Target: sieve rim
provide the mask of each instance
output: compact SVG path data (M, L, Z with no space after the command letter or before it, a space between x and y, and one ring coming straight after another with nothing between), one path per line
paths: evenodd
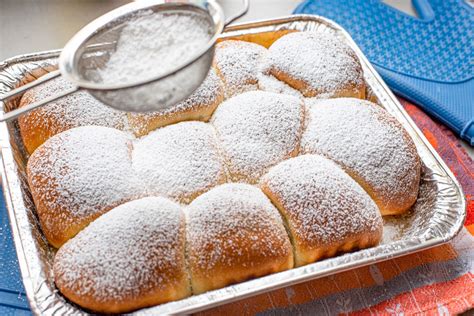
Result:
M65 46L59 57L59 68L62 76L75 85L80 88L99 91L117 90L138 87L160 80L165 79L185 69L213 49L215 43L224 29L224 14L220 5L214 0L209 0L205 1L208 6L214 10L214 14L199 5L193 3L171 2L164 0L150 0L152 1L135 2L127 4L111 11L91 22L73 36ZM143 10L150 9L157 6L163 7L162 12L177 10L190 11L189 8L196 9L208 15L213 23L214 33L205 46L176 68L158 76L127 83L115 84L107 84L86 80L80 77L75 66L75 59L80 48L92 37L109 24L136 12Z

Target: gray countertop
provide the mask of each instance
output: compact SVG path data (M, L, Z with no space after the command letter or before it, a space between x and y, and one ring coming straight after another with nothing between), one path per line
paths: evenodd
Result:
M0 61L16 55L38 51L54 49L63 47L70 37L90 21L112 9L131 1L127 0L0 0ZM250 12L239 21L247 21L289 15L302 0L251 0ZM229 15L239 9L241 4L241 0L218 0L223 6L225 12ZM410 0L387 0L387 2L411 14L414 12Z

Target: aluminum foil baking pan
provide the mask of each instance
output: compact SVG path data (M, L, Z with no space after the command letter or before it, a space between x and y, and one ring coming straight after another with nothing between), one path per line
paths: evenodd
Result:
M275 39L291 30L303 31L314 30L331 33L345 41L355 50L363 66L365 79L369 87L368 92L370 99L378 103L385 108L401 122L413 139L423 163L421 186L417 202L410 213L402 217L391 217L385 218L383 243L379 246L328 259L305 266L241 283L181 300L137 311L134 314L150 314L191 313L267 291L400 256L445 243L454 237L461 228L466 214L465 200L460 186L448 168L415 125L403 108L347 33L332 21L316 16L297 15L276 19L242 24L230 27L223 35L224 39L233 38L259 42L268 47ZM2 176L4 193L10 219L23 280L30 305L34 314L50 315L71 314L87 313L63 297L54 285L51 271L55 250L49 246L41 231L26 179L25 167L28 158L21 139L17 121L0 124L0 138L3 172ZM19 56L8 60L0 64L0 94L7 91L53 69L60 51L51 51ZM3 104L5 111L18 107L18 98Z

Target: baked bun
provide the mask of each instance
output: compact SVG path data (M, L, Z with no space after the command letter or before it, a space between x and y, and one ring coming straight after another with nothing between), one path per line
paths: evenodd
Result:
M357 57L351 48L332 34L317 32L292 32L275 41L269 49L264 67L264 72L273 76L301 92L304 97L334 98L339 97L354 97L364 99L366 88L361 65Z
M230 97L237 94L244 92L258 89L258 76L261 67L261 63L267 52L267 49L257 44L249 42L232 40L227 40L217 44L215 50L215 54L213 63L219 75L223 80L225 85L226 97Z
M206 78L199 88L184 101L179 103L171 108L160 111L148 113L128 113L130 126L135 135L139 137L145 135L154 130L161 127L182 121L196 120L201 121L208 121L215 109L224 99L224 88L223 83L212 67Z
M270 92L291 95L300 98L305 98L301 92L290 86L284 82L279 80L273 76L265 73L260 73L258 76L259 80L258 82L258 86L260 90Z
M116 206L138 196L135 174L132 170L131 157L131 141L125 133L111 128L94 126L89 126L72 129L52 137L36 150L29 159L27 167L28 180L44 235L53 246L58 247L75 235L97 217Z
M249 279L293 268L293 256L291 244L278 211L258 188L245 184L224 184L213 189L194 200L186 210L186 228L188 264L190 270L193 293L197 294Z
M78 92L52 102L42 107L20 116L18 120L21 134L25 146L30 155L38 147L51 137L61 132L77 127L90 125L110 127L122 130L127 129L127 118L125 113L113 109L101 103L85 91L78 91ZM72 87L68 81L60 77L47 82L41 85L27 91L22 97L20 103L20 107L45 99Z
M185 261L185 225L184 214L178 205L166 199L157 197L149 197L123 204L97 219L57 251L54 263L54 276L56 285L64 296L83 307L99 313L121 313L186 297L191 294L189 281Z
M222 158L219 153L214 129L211 125L201 122L192 121L175 124L156 130L135 143L132 158L134 168L144 188L149 195L162 195L183 203L189 203L197 196L222 183L227 181L227 172Z
M383 215L401 214L410 209L417 199L420 177L420 161L414 143L400 123L381 107L368 101L350 98L326 100L306 100L307 110L307 126L301 141L301 152L306 153L320 154L336 162L366 190L378 206Z
M268 168L285 159L295 156L298 152L300 139L303 127L304 107L303 102L296 97L260 91L253 91L244 93L227 100L218 107L211 120L216 129L222 150L227 162L233 182L244 181L250 183L256 183L260 176L264 174Z
M332 257L337 253L370 247L378 244L381 239L383 226L382 219L377 206L366 192L334 162L317 155L305 155L287 160L271 168L261 181L261 187L263 191L280 211L286 221L294 248L296 266L300 266L314 262L324 257Z

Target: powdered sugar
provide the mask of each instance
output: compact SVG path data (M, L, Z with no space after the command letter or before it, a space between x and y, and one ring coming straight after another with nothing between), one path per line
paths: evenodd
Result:
M170 108L159 111L144 114L134 113L129 113L130 126L137 135L145 135L152 126L162 127L161 122L175 123L177 120L189 117L198 120L208 120L216 106L222 101L224 93L223 81L218 77L214 68L211 68L206 78L199 88L189 97L184 101Z
M356 56L349 46L331 34L312 32L293 32L282 37L269 48L264 68L269 73L301 91L305 97L313 97L324 93L326 97L359 96L361 92L365 90L362 68Z
M38 133L42 131L47 135L42 135L44 141L56 134L75 127L93 125L111 127L123 130L127 129L127 118L125 113L113 109L101 103L85 91L80 91L73 94L52 102L42 107L20 117L19 121L23 132L33 127ZM73 87L69 82L61 78L56 78L26 92L22 98L22 104L29 104L46 98Z
M123 132L111 128L92 126L74 128L50 139L31 156L28 165L28 173L31 186L35 195L43 198L42 202L48 210L55 211L54 214L39 214L43 225L46 230L63 232L83 221L91 218L121 203L137 197L138 193L136 178L131 166L130 152L131 144L129 137Z
M330 245L336 245L359 235L379 232L379 238L382 227L382 220L378 208L366 192L348 175L333 162L320 156L314 155L305 155L287 160L271 168L261 181L265 189L271 193L282 207L282 211L287 219L295 242L299 246L315 248Z
M413 143L401 125L383 109L375 104L362 100L346 98L327 100L307 100L307 126L301 141L301 151L305 153L312 153L321 154L333 160L374 189L376 196L371 196L377 200L392 203L402 200L412 200L416 199L420 170L419 159ZM378 205L381 209L386 205Z
M258 76L260 71L261 63L267 51L263 46L253 43L242 41L227 40L217 44L215 52L214 64L223 80L226 86L226 98L246 91L257 90Z
M299 98L303 98L301 92L293 88L284 82L277 79L273 76L268 74L260 73L258 76L258 85L260 90L276 93L286 94L294 96Z
M302 101L295 97L260 91L254 91L241 94L226 101L219 106L211 120L216 128L220 143L229 166L229 170L234 181L244 180L253 183L271 166L298 153L299 142L303 124L304 107Z
M126 23L121 32L115 51L103 68L98 71L102 82L116 84L131 83L144 79L150 79L164 74L182 65L206 46L213 34L212 28L209 22L201 16L190 12L168 13L154 12L150 10L142 12Z
M233 268L254 267L263 257L268 259L289 256L291 252L291 246L280 216L277 210L259 189L249 185L236 183L221 185L202 195L192 202L185 211L186 215L188 254L192 273L202 273L212 278L214 268Z
M183 122L154 131L135 143L133 154L133 166L142 182L145 190L148 194L160 194L182 202L188 203L198 195L221 183L226 181L226 171L218 151L214 130L211 125L200 122Z
M169 108L191 94L202 82L211 62L211 54L205 52L214 32L214 25L210 18L201 12L196 12L188 10L163 12L154 12L150 10L138 13L125 24L121 31L115 50L111 55L105 66L89 76L94 80L102 83L115 85L132 84L153 79L174 72L173 74L154 82L141 86L134 86L126 90L109 90L101 92L96 92L110 104L120 109L139 112ZM191 61L196 57L204 53L199 59ZM186 68L179 69L191 62Z
M105 214L93 222L60 249L55 258L54 270L56 283L59 287L74 291L75 296L91 296L95 302L109 303L113 301L138 299L156 293L157 289L164 290L172 290L186 276L184 270L184 215L179 206L163 198L149 197L124 204Z

